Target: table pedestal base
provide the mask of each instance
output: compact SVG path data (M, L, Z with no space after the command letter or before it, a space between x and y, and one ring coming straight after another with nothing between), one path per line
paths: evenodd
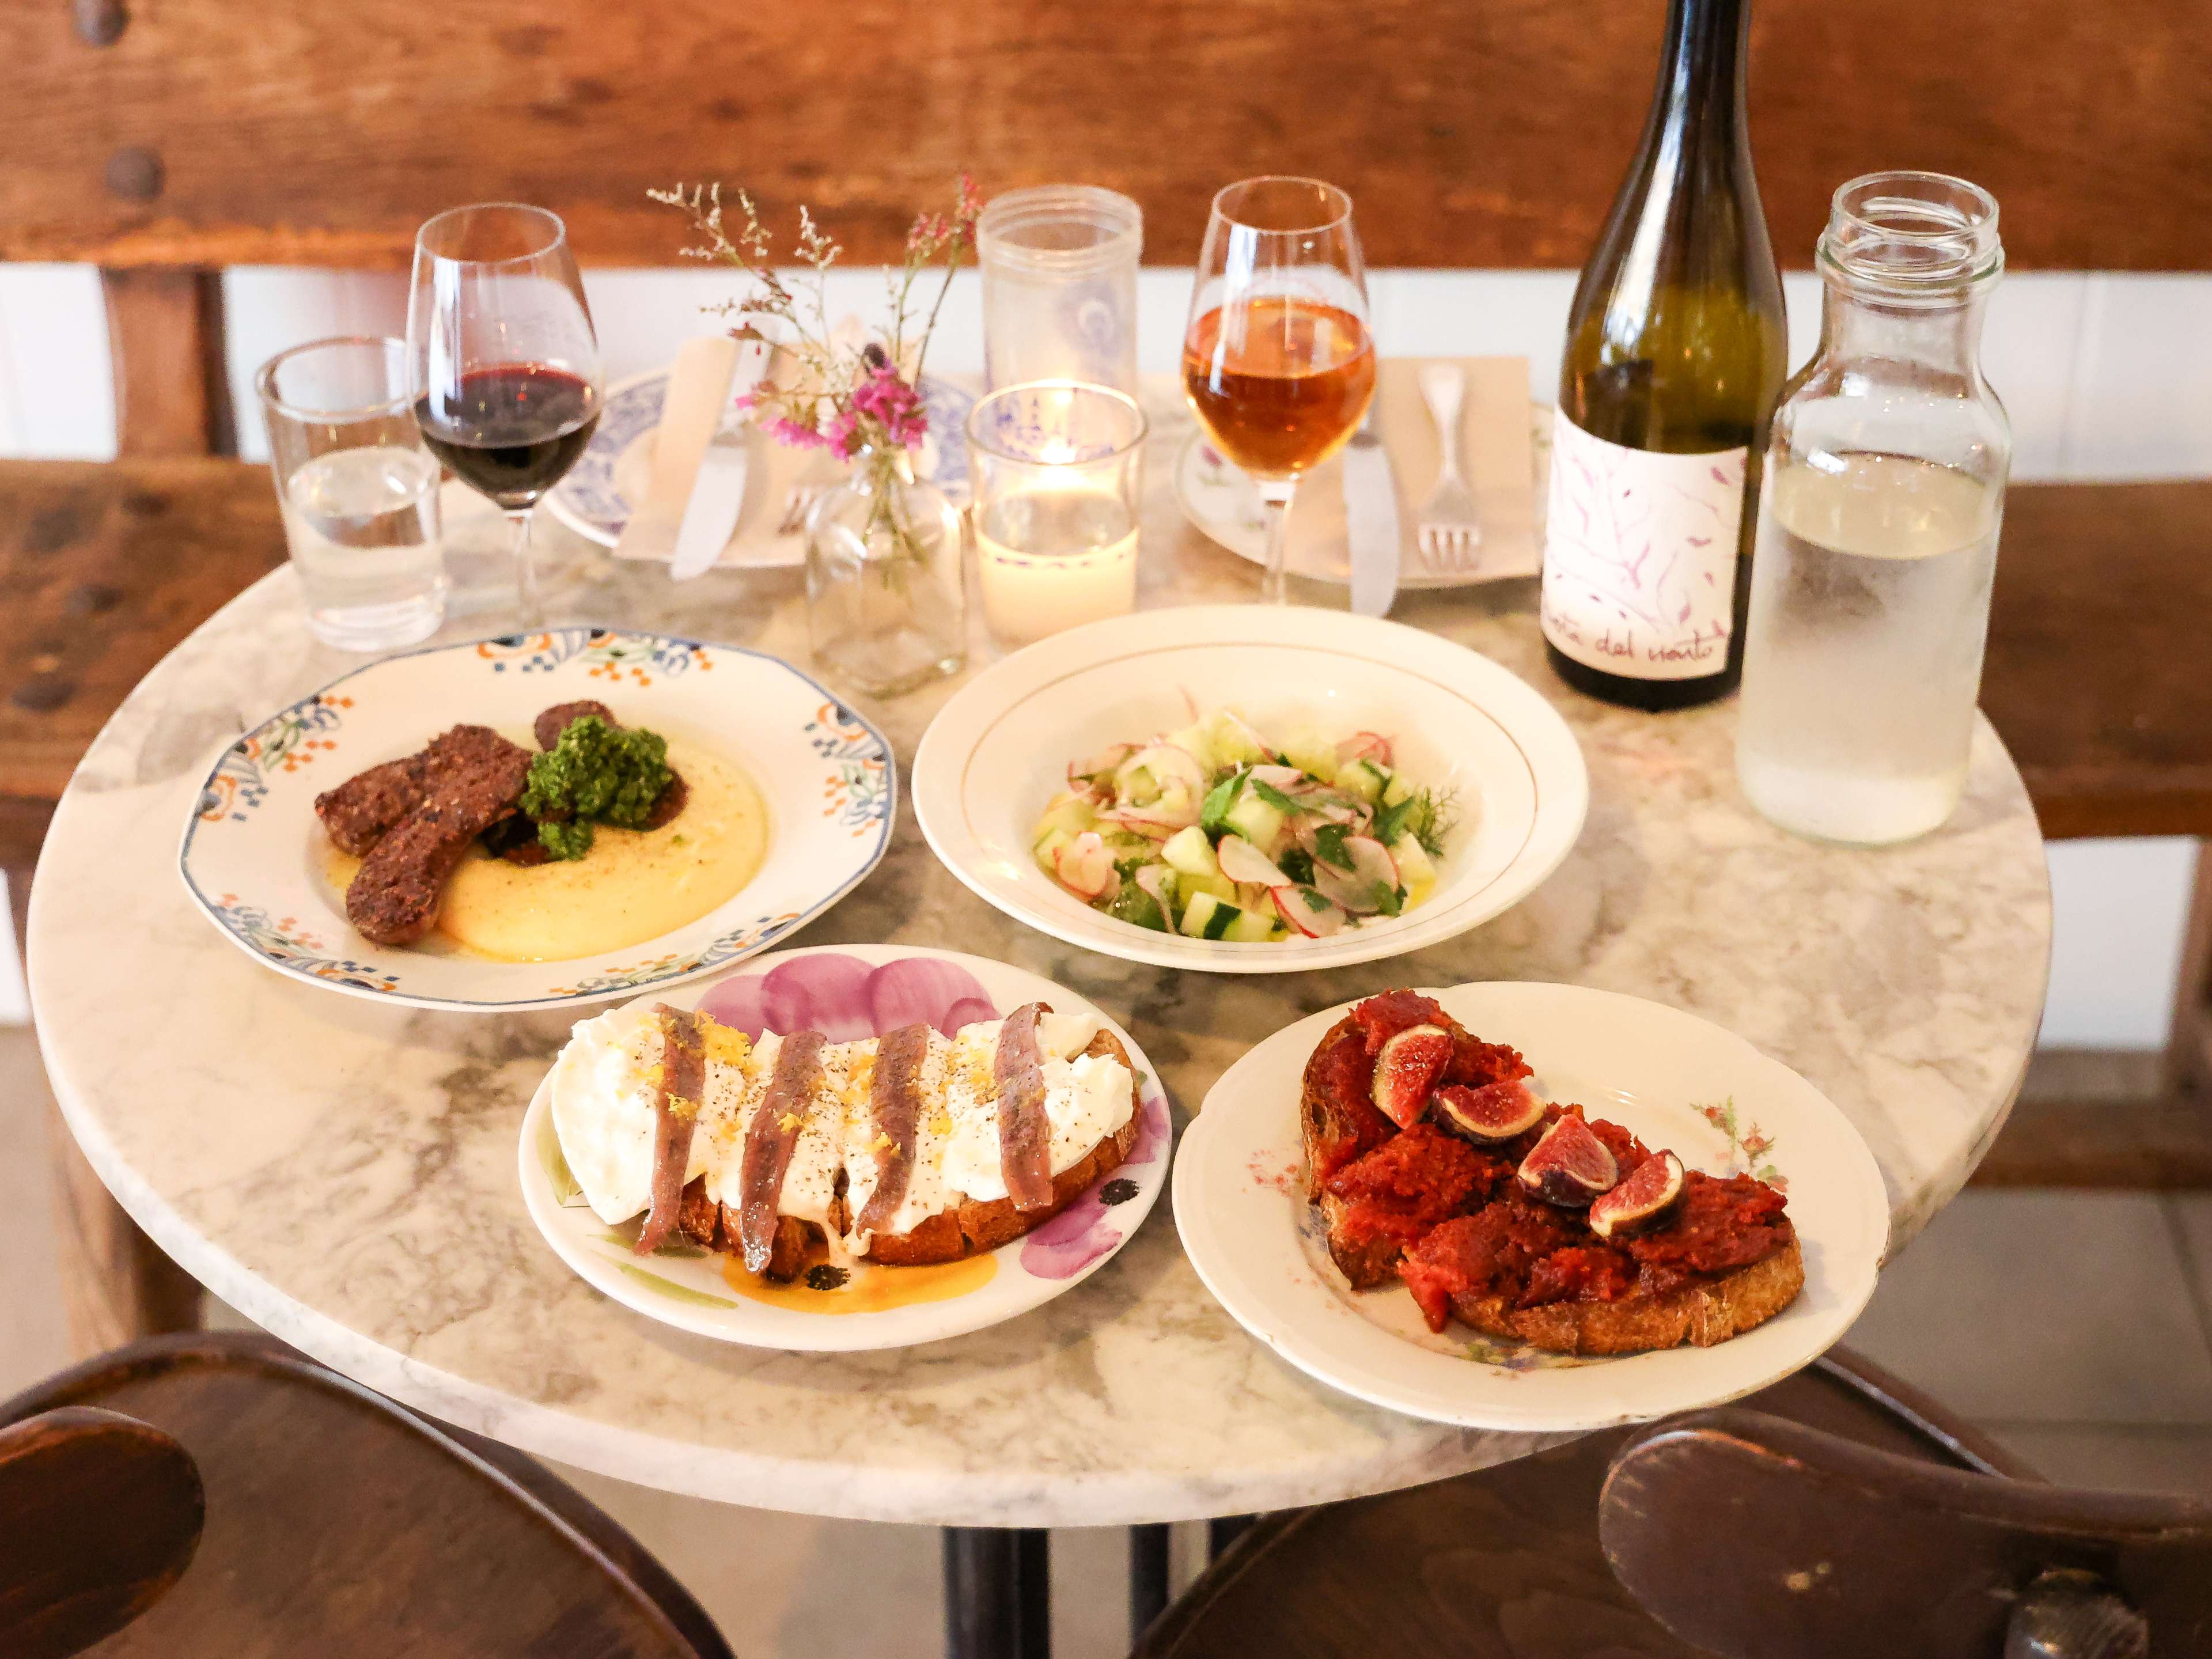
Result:
M1049 1532L1041 1529L946 1528L943 1533L947 1659L1049 1659Z

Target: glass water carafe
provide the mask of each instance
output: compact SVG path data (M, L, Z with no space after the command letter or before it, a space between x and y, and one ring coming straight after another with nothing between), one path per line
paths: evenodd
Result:
M1825 289L1821 342L1814 357L1785 387L1768 440L1750 590L1737 756L1739 780L1754 806L1779 826L1811 836L1863 846L1900 842L1939 827L1957 807L1966 783L2011 444L2008 419L1980 370L1978 351L1985 302L2003 267L1996 201L1977 185L1941 174L1896 171L1859 177L1838 190L1816 258Z

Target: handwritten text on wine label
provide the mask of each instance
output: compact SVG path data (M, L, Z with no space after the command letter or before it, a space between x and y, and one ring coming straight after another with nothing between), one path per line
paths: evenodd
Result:
M1565 654L1592 667L1643 679L1690 679L1717 672L1725 661L1730 633L1747 449L1682 455L1632 449L1592 435L1562 416L1555 421L1542 584L1541 619L1546 635Z

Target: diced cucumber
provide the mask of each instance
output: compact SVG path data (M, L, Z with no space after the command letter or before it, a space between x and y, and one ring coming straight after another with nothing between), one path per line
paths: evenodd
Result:
M1218 711L1203 723L1216 765L1243 765L1263 762L1270 758L1248 730L1230 711Z
M1381 795L1381 803L1385 805L1396 805L1411 799L1414 792L1412 787L1405 781L1402 775L1394 771L1389 774Z
M1334 746L1310 734L1301 733L1283 747L1284 758L1291 764L1325 782L1334 781L1339 768Z
M1199 723L1169 733L1164 741L1192 755L1202 769L1210 773L1224 762L1217 758L1209 728L1205 723Z
M1285 821L1283 812L1249 790L1232 802L1224 817L1227 827L1239 834L1264 853L1272 848L1282 830Z
M1226 936L1229 929L1243 914L1235 905L1217 898L1210 893L1201 892L1193 895L1185 908L1181 929L1186 935L1194 938L1218 939Z
M1109 905L1109 914L1119 920L1156 931L1169 931L1168 923L1160 906L1151 896L1132 881L1125 881Z
M1391 853L1397 864L1401 880L1407 890L1403 908L1409 909L1422 903L1434 890L1438 879L1434 863L1410 831L1401 835L1391 845Z
M1218 874L1218 864L1211 842L1202 829L1195 824L1176 832L1161 848L1161 858L1174 870L1200 877Z
M1278 927L1272 915L1252 909L1239 909L1222 937L1237 942L1266 942L1277 936Z
M1038 864L1048 876L1057 877L1056 854L1060 848L1070 843L1075 838L1065 830L1049 827L1039 836L1033 848L1033 854Z
M1094 828L1096 823L1095 810L1087 799L1069 793L1062 793L1048 805L1039 822L1036 834L1040 841L1048 831L1059 830L1071 836Z
M1146 767L1135 767L1116 775L1115 784L1118 798L1124 804L1139 806L1150 805L1158 800L1162 793L1162 785Z
M1433 862L1412 832L1402 833L1391 843L1390 851L1398 868L1401 882L1409 886L1420 883L1434 885L1437 875Z
M1355 794L1371 805L1379 800L1383 788L1389 780L1389 774L1364 757L1349 762L1337 770L1334 781L1337 787Z
M1182 878L1180 883L1186 903L1193 894L1202 893L1209 894L1216 898L1234 904L1237 898L1237 886L1217 871L1210 875L1200 876L1191 875Z

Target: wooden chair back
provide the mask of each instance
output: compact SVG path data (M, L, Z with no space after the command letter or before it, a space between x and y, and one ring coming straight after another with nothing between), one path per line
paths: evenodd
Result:
M2002 1652L2047 1659L2140 1659L2141 1655L2200 1655L2212 1646L2212 1506L2184 1498L2072 1490L1936 1466L1757 1411L1732 1407L1673 1419L1634 1436L1613 1459L1601 1492L1597 1530L1607 1560L1623 1584L1675 1637L1729 1659L1856 1659L1875 1650L1898 1659L1973 1659Z
M439 8L391 0L279 9L224 0L79 0L0 8L0 108L9 112L9 167L0 173L0 258L91 260L107 270L125 454L208 453L227 441L212 271L234 264L404 267L419 222L464 200L527 198L565 214L581 257L604 264L671 264L683 230L644 191L683 179L742 181L786 221L801 200L822 209L856 260L895 259L911 216L972 167L987 191L1075 177L1127 191L1145 207L1151 256L1176 264L1194 258L1212 191L1258 170L1328 174L1353 191L1370 261L1380 265L1573 267L1584 258L1624 171L1650 94L1665 7L1659 3L1536 6L1474 0L1138 0L1112 7L1040 7L1027 0L966 0L920 13L894 0L826 7L609 5L496 0ZM1752 24L1752 112L1766 209L1785 262L1805 264L1836 185L1872 167L1922 165L1966 174L1998 195L2013 264L2108 270L2202 268L2212 250L2197 228L2212 217L2212 9L2160 0L1756 1Z
M1611 1461L1632 1432L1615 1429L1472 1474L1396 1492L1268 1516L1250 1526L1141 1638L1136 1659L1340 1659L1346 1654L1386 1654L1400 1659L1711 1659L1656 1621L1609 1566L1598 1537L1599 1495ZM1865 1362L1838 1349L1811 1368L1752 1397L1760 1409L1972 1479L2026 1470L1981 1436ZM1887 1657L1890 1650L1876 1641L1863 1651ZM1770 1649L1760 1659L1786 1659L1781 1649Z
M146 1424L105 1409L64 1406L0 1428L0 1654L16 1659L65 1659L125 1626L168 1591L182 1576L200 1544L205 1516L204 1491L191 1457L174 1438Z
M101 1659L385 1659L392 1654L465 1654L481 1659L732 1659L731 1651L700 1605L618 1524L528 1457L417 1416L257 1334L223 1332L155 1338L100 1357L1 1405L0 1468L0 1654L59 1655L76 1650L59 1637L107 1638ZM57 1423L78 1438L75 1462L46 1462L44 1483L30 1489L12 1474L8 1449L17 1436L52 1441ZM47 1647L16 1645L15 1629L46 1632ZM40 1570L42 1558L68 1550L82 1559Z

